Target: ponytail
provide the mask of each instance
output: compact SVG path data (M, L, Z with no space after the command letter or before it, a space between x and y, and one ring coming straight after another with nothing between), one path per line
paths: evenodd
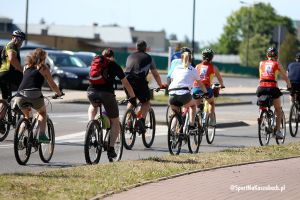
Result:
M182 60L182 64L185 69L187 69L189 67L190 63L191 55L187 52L183 52L185 53L182 53L181 58Z

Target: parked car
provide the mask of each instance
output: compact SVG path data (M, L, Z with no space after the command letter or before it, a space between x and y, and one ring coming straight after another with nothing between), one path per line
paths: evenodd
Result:
M46 59L46 63L49 67L52 76L57 85L61 88L80 89L86 89L89 83L88 79L89 77L89 72L90 68L80 59L76 56L71 53L61 51L57 50L46 50L48 55ZM21 48L20 52L22 65L24 65L26 57L32 50L22 50Z

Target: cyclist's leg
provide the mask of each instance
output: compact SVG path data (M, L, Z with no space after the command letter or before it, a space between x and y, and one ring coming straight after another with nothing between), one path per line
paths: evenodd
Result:
M0 72L0 86L2 95L2 99L8 99L9 96L11 96L10 81L10 76L9 72Z
M96 102L99 101L99 97L97 93L98 92L92 91L88 91L88 94L87 95L90 102L90 104L88 110L88 115L89 121L92 120L94 120L97 114L97 112L98 108L97 110L99 104Z
M274 99L273 98L273 103L275 110L275 115L277 116L276 119L276 130L280 130L281 120L282 116L281 115L281 101L279 96L278 98Z

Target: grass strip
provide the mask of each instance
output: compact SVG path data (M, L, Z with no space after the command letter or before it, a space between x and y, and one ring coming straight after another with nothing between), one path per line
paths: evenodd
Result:
M274 159L278 159L296 156L300 156L300 143L289 143L291 144L281 146L275 145L264 147L254 147L234 149L229 149L218 152L208 152L197 154L184 154L177 156L152 157L147 159L135 161L124 161L116 163L109 163L90 166L85 166L34 173L10 174L2 174L0 177L0 199L88 199L98 195L114 192L118 192L134 185L149 181L151 181L181 173L186 173L196 170L200 170L244 163Z

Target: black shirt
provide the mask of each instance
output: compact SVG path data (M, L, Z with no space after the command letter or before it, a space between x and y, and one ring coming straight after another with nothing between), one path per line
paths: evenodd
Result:
M44 82L44 78L42 74L34 67L28 67L24 72L22 81L20 85L18 90L20 91L26 89L37 89L41 90L41 88Z
M87 90L88 91L104 91L114 93L114 85L115 77L118 77L121 81L125 76L125 75L121 67L115 62L111 61L109 62L108 71L108 79L107 83L103 84L90 84Z

